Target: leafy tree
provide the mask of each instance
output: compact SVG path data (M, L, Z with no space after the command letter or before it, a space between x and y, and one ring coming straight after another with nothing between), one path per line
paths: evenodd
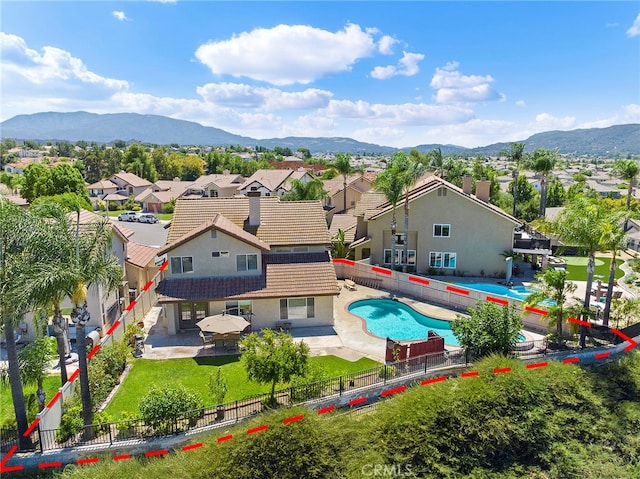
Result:
M445 161L443 157L442 152L440 147L435 147L432 151L428 153L428 157L430 160L430 164L434 169L436 175L445 178L447 177L444 174Z
M179 177L184 181L193 181L204 174L204 166L202 158L196 155L184 155L179 161L180 174Z
M158 178L156 169L152 159L147 153L142 145L136 144L132 144L127 149L124 154L122 166L127 172L133 173L151 182L155 182Z
M83 160L85 167L85 180L91 184L97 182L107 175L107 163L105 157L105 150L98 148L92 148L87 154Z
M291 190L283 194L281 199L284 201L294 201L317 200L323 199L327 193L323 188L324 184L318 177L306 182L298 179L291 180Z
M341 229L339 229L336 237L332 240L331 251L333 258L349 258L352 254L352 250L345 242L345 232Z
M566 193L561 181L558 178L554 177L549 184L547 193L547 197L546 202L548 207L556 207L561 206L564 204Z
M270 401L271 406L276 405L275 394L276 384L290 381L293 376L302 376L306 373L309 354L309 346L303 342L295 342L292 336L288 334L265 329L262 334L252 333L241 340L240 344L244 351L241 357L241 361L247 373L248 379L262 384L271 384Z
M31 206L36 206L45 203L50 203L54 202L59 204L68 211L72 210L79 204L81 208L92 212L93 209L91 204L85 195L80 196L75 193L69 192L68 193L58 194L50 196L42 196L35 199L31 204Z
M227 383L222 372L222 368L218 367L215 374L213 372L209 374L208 385L209 390L213 399L215 405L219 405L223 403L227 393L228 388Z
M620 298L612 301L610 316L611 321L615 321L615 328L617 329L626 327L636 322L640 314L640 298Z
M404 197L404 254L402 264L402 271L406 273L407 269L409 245L409 194L415 185L417 181L424 173L426 169L422 163L414 162L410 161L406 156L402 160L398 160L400 164L397 166L402 168L402 178Z
M296 150L296 151L302 154L303 159L310 159L312 156L310 150L307 148L303 148L301 147Z
M603 312L603 325L608 327L611 307L611 303L613 294L613 288L617 266L617 254L627 246L627 237L625 233L626 215L622 216L616 213L612 213L611 219L603 225L602 238L602 243L603 249L610 251L611 255L610 267L605 304L605 308Z
M351 173L352 169L351 164L351 159L350 155L342 154L335 155L336 156L334 165L337 171L342 175L343 179L343 211L347 211L347 176Z
M37 388L36 396L38 404L38 411L42 411L46 403L46 396L43 384L44 378L47 376L50 363L54 356L51 341L54 338L44 337L40 337L20 351L18 355L20 366L20 371L23 384L36 384Z
M617 160L614 164L612 171L612 173L618 176L628 182L627 199L626 205L629 210L634 187L640 172L640 167L637 161L633 160Z
M189 419L195 419L199 413L197 410L203 407L199 396L190 392L183 386L171 387L173 386L163 386L162 388L154 386L139 402L139 408L143 419L147 425L153 428L158 434L166 434L176 429L175 425L178 419L184 418Z
M22 196L29 202L40 196L47 196L53 194L53 185L50 170L40 163L32 163L24 168L24 185L21 192Z
M510 355L515 349L520 331L523 327L522 319L515 305L503 306L490 302L478 301L475 308L468 308L469 318L458 315L452 324L452 329L461 346L467 349L473 358L479 358L493 354Z
M563 333L562 329L565 318L565 306L569 298L569 295L575 291L577 287L575 283L567 281L567 271L563 269L559 270L552 268L547 268L544 272L537 274L536 278L539 282L536 286L536 291L527 298L527 303L533 305L545 300L553 300L548 307L550 314L549 326L552 327L551 317L555 317L556 335L558 343L562 343L563 339Z
M510 185L510 189L513 193L513 216L517 218L517 204L519 197L518 187L519 171L522 165L525 145L524 143L511 143L510 149L507 153L508 160L514 163L513 172L514 182Z

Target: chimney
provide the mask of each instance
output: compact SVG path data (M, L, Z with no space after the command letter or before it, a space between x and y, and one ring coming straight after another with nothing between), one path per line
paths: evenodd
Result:
M249 198L249 226L260 226L260 203L261 193L258 191L251 191L246 194Z
M476 197L485 203L489 203L490 194L490 190L491 180L477 180L476 183Z
M462 185L463 193L467 194L471 194L472 186L472 177L469 175L465 175L464 174L462 182L463 181Z
M228 176L230 174L230 170L229 169L225 169L223 172L224 177L225 176Z

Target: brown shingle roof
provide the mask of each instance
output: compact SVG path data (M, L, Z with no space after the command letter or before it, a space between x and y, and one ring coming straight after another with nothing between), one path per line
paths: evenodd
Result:
M256 227L250 227L246 225L249 214L249 197L234 197L232 198L181 198L177 200L167 240L168 244L174 242L197 227L217 213L223 216L240 228L254 235L268 245L300 245L329 244L330 240L324 212L320 201L298 201L282 202L276 197L260 197L260 225Z
M245 231L223 216L216 212L212 217L173 242L169 243L159 250L158 254L163 254L171 250L212 229L219 230L244 242L252 245L264 251L270 251L269 245L259 239L255 236Z
M295 172L295 170L273 169L274 170L264 169L259 169L243 183L238 187L238 191L247 187L254 182L258 182L259 183L271 191L275 191L279 187ZM294 176L292 178L300 178L304 175L298 175L298 177Z
M213 277L203 278L166 279L161 282L156 290L159 302L193 301L200 300L243 299L318 296L336 295L340 293L333 264L327 260L329 255L325 255L326 261L301 263L271 263L267 261L264 267L266 271L262 275L252 276L217 278ZM292 257L296 255L272 255Z
M345 243L349 244L354 241L356 232L357 222L357 218L352 215L348 214L337 214L333 216L331 225L329 231L332 239L336 238L339 229L343 230L345 234Z
M133 242L129 242L127 246L127 255L126 261L131 264L140 268L144 268L154 261L158 253L159 248L157 247L141 244Z
M130 185L134 187L151 186L152 183L145 179L138 176L133 173L123 172L113 174L110 178L117 178Z

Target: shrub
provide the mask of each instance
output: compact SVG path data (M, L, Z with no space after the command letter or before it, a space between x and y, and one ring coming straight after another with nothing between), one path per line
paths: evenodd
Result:
M173 432L177 432L183 428L178 425L178 420L185 419L191 422L200 415L200 410L202 407L202 401L198 395L190 392L182 386L176 387L165 387L161 388L154 386L147 395L140 400L139 407L142 417L147 426L151 427L155 434L163 435Z
M127 325L125 329L124 335L124 339L131 348L135 348L135 335L143 335L145 330L136 323L132 322Z

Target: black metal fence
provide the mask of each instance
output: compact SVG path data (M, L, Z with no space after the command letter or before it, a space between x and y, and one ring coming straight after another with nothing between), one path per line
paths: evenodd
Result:
M84 429L65 434L62 429L52 430L34 429L34 443L40 451L86 445L107 445L133 443L149 438L168 436L197 428L225 426L257 415L275 406L287 407L313 400L341 396L353 390L383 385L395 379L429 372L452 367L470 365L471 359L464 350L456 350L433 353L413 358L409 358L392 363L315 382L295 386L276 392L274 398L276 405L271 400L270 394L263 394L193 411L185 411L179 417L148 423L140 419L91 425ZM559 351L548 348L546 340L539 340L517 343L516 356L523 359L541 356L572 353L572 350ZM3 452L18 444L16 429L3 427L0 431Z

